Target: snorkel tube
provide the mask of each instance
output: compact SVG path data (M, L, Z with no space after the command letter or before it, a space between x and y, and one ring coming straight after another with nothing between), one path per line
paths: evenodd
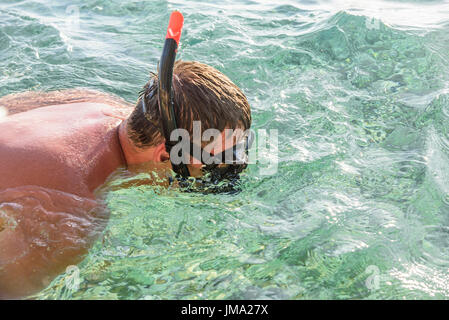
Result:
M172 147L180 141L171 141L170 138L172 132L177 129L176 119L175 115L172 89L173 69L177 50L181 36L184 19L182 14L178 11L175 11L171 14L161 58L158 67L158 98L159 110L161 117L163 133L164 133L166 151L170 154ZM176 164L172 162L173 170L179 175L185 178L190 175L188 168L184 163Z
M249 142L248 136L245 138L243 146L239 152L237 144L217 155L204 151L202 147L190 143L190 150L194 150L196 147L200 148L202 156L199 159L203 165L202 170L206 178L189 179L190 173L185 160L191 160L185 158L178 164L174 163L171 153L174 146L178 144L182 140L174 141L170 139L172 132L178 128L176 120L176 114L180 120L178 106L175 107L174 99L172 90L173 72L176 55L181 36L184 18L179 11L175 11L171 14L161 58L158 65L158 104L163 133L165 140L165 147L170 156L173 171L175 172L177 181L184 191L200 191L204 193L231 192L236 192L234 186L239 177L239 173L246 167L246 161L242 161L242 151L247 157ZM206 164L202 158L205 154L209 159L216 159L220 163L228 163L226 167L220 167L218 163ZM142 105L144 114L148 113L146 112L145 93L142 97ZM221 186L220 181L226 178L231 184ZM185 154L180 154L181 157L195 157L189 151ZM174 181L170 176L169 178L170 184ZM228 152L232 159L227 159ZM232 160L230 165L226 160ZM180 148L180 153L184 150ZM191 185L192 181L196 185Z

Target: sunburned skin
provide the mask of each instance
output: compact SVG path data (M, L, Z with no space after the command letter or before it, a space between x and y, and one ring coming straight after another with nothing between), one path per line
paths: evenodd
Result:
M125 164L120 148L117 129L122 120L104 114L103 110L107 105L89 103L77 103L66 106L60 105L45 107L10 116L0 124L0 129L2 133L0 137L0 174L2 178L0 182L0 189L9 188L26 185L37 185L70 193L85 197L93 198L93 191L118 167Z
M163 143L140 150L131 143L127 134L127 119L134 107L120 99L97 92L73 89L62 92L38 93L26 93L0 98L0 105L9 115L0 119L0 299L22 298L38 292L47 286L57 276L65 271L68 266L79 264L106 225L108 217L106 207L96 198L97 192L118 168L125 168L129 173L147 172L170 173L171 165ZM221 152L226 147L234 144L232 136L227 137L223 131L221 138L204 148L210 153ZM201 176L201 163L187 165L192 176ZM167 178L162 181L156 184L168 185ZM133 181L133 185L149 181Z
M21 298L39 291L49 285L54 278L65 271L67 266L79 264L106 225L108 216L106 209L97 201L58 191L37 186L24 186L16 188L11 188L0 192L0 217L3 227L0 233L0 298L6 299L15 298Z
M6 99L0 99L0 105L7 108L10 115L0 120L0 215L0 299L21 298L37 292L44 288L69 265L79 263L106 224L108 215L103 205L95 199L94 191L118 168L127 165L119 142L118 127L132 110L128 105L108 104L97 101L62 104L33 108L30 99L22 99L23 105L11 103Z

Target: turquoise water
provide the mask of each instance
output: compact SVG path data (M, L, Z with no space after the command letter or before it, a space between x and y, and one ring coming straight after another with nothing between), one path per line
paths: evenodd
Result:
M170 12L177 7L184 15L186 21L179 58L207 63L228 75L246 94L252 105L254 129L277 129L279 133L279 162L277 175L261 176L257 165L251 165L243 177L243 191L237 195L211 195L187 194L146 186L119 188L106 194L112 217L103 235L80 265L80 283L77 291L66 287L68 274L62 275L34 298L43 299L345 299L445 299L449 296L449 3L445 1L280 1L186 1L0 1L0 96L29 89L48 90L76 87L86 87L116 94L133 102L158 61Z

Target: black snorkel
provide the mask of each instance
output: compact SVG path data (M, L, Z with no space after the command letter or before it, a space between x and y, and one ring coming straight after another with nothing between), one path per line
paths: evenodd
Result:
M166 151L170 154L172 148L180 141L171 141L170 138L171 134L174 130L178 129L176 121L173 99L172 87L173 69L180 38L181 36L184 18L179 11L173 11L170 17L166 38L163 49L161 58L158 67L158 102L162 123L162 127L165 139L165 143ZM190 177L190 173L185 163L175 164L171 161L174 172L184 178Z
M231 147L215 155L205 151L201 146L196 146L192 143L189 143L190 151L183 154L177 154L184 159L178 164L174 163L173 157L171 157L171 152L174 146L181 142L181 140L175 141L170 140L173 130L179 129L176 119L182 119L179 106L175 104L172 89L173 73L177 50L179 45L184 19L182 15L179 11L175 11L171 14L166 37L160 60L158 66L157 98L161 124L164 138L166 151L170 154L170 161L180 187L185 191L192 192L200 191L204 193L235 192L235 185L239 178L240 172L247 166L248 150L254 139L254 135L250 134L244 138L242 142ZM190 172L187 163L190 163L190 157L198 158L190 152L196 148L202 152L198 160L203 164L203 170L204 177L191 180ZM144 114L147 116L148 112L144 92L141 102ZM221 180L226 180L231 183L226 186L221 185ZM206 164L205 159L213 160L211 164ZM230 164L224 167L218 164ZM174 180L169 177L170 183ZM181 153L184 148L180 148Z

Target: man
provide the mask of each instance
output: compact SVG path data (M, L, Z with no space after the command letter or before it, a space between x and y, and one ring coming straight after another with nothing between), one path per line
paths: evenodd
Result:
M49 284L52 279L63 272L67 266L79 263L106 224L108 215L101 204L95 200L95 191L117 168L142 165L149 170L155 168L167 170L171 168L171 154L167 152L158 102L158 76L153 74L151 80L145 87L134 108L120 99L92 91L78 90L44 93L30 93L7 96L0 99L0 106L7 109L9 116L0 120L0 298L22 297L37 292ZM178 127L187 130L192 140L194 132L193 121L200 121L203 131L214 128L220 130L222 141L203 142L201 147L213 154L226 149L228 138L224 129L249 129L251 124L250 108L246 98L239 88L224 75L212 67L196 62L177 61L174 66L172 83L173 101L179 111L176 117ZM199 161L193 161L186 165L191 176L201 175L203 166Z

